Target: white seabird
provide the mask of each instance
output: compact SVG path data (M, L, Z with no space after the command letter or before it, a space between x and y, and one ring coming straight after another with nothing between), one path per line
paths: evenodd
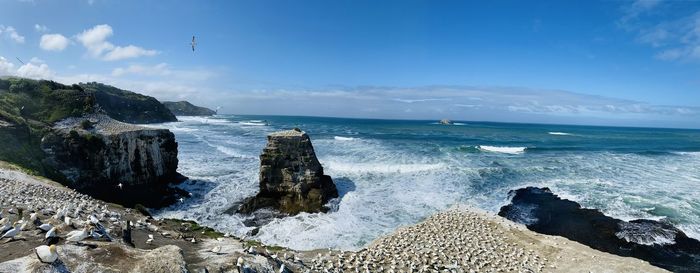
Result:
M87 226L80 230L75 230L68 233L66 240L68 241L75 242L79 242L89 237L90 235L90 231L89 233L88 228Z
M45 224L41 224L38 228L44 231L44 232L48 232L52 227L52 225L48 223L43 223Z
M43 245L35 248L35 252L39 260L44 263L52 263L58 259L58 254L56 250L56 246L52 245L48 246Z
M12 228L12 224L10 223L8 218L4 218L0 220L0 233L2 233Z
M214 247L211 251L212 252L216 254L219 254L221 251L221 246L218 245Z
M20 224L15 222L14 227L6 232L1 236L0 235L0 239L9 238L13 238L17 235L18 235L21 229L20 226Z
M57 234L56 227L52 227L47 233L46 232L45 239L48 239L53 237L57 237Z

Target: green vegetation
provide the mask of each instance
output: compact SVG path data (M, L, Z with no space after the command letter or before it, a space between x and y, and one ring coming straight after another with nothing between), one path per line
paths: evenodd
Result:
M174 230L177 230L189 236L203 237L210 238L214 238L223 237L223 233L218 232L215 230L209 227L199 225L197 222L188 220L174 219L168 218L163 220L166 224L171 225Z
M1 78L0 86L0 160L8 161L28 170L32 174L45 176L60 181L65 181L64 177L58 172L43 163L44 153L40 146L42 137L49 129L49 125L54 122L72 116L80 116L93 109L95 98L78 86L68 86L51 81L39 80L41 81L18 78Z
M216 112L210 109L204 107L196 106L186 101L170 102L164 100L163 105L166 107L174 114L180 116L210 116L216 114Z
M94 104L94 97L84 91L80 88L73 86L68 86L51 81L40 81L18 78L9 78L5 79L0 79L0 118L12 123L27 123L28 119L44 123L51 123L70 116L79 116L87 111L91 111Z
M99 104L100 108L110 115L114 119L124 122L133 123L156 123L173 121L177 121L174 115L162 104L155 98L124 90L119 89L115 87L95 82L89 83L81 83L79 86L88 92L93 93L95 101Z

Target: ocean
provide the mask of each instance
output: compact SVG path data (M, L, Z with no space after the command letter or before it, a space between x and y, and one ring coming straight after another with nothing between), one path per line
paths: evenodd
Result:
M225 232L241 236L253 229L244 225L245 216L225 213L231 206L258 192L259 155L266 143L266 135L271 132L299 127L308 133L325 172L332 177L341 196L330 202L330 213L306 214L277 219L261 227L255 238L265 243L303 250L323 248L354 250L362 248L378 237L393 231L398 227L414 224L434 213L458 203L468 204L494 214L510 200L509 191L527 186L548 187L557 195L623 220L648 219L667 221L694 238L700 238L700 130L633 128L477 122L457 122L453 125L441 125L433 121L383 120L310 117L219 115L212 117L177 117L181 121L147 126L171 129L179 144L179 172L191 179L178 186L192 193L190 198L156 212L155 216L191 219Z

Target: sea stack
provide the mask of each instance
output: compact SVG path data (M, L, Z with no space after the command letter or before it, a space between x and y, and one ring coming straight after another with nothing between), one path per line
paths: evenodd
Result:
M238 213L250 213L260 208L267 207L272 207L291 215L301 212L326 212L324 205L329 200L338 196L337 189L330 176L324 175L323 168L317 158L308 135L296 127L292 130L276 132L269 135L267 144L260 157L261 164L260 171L260 192L254 197L249 199L239 208Z
M442 125L454 125L454 122L448 119L443 119L438 122Z

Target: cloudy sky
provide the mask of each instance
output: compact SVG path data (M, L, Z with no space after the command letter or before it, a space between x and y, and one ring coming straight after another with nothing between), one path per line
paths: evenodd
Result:
M211 107L222 106L222 112L238 114L272 114L411 119L441 119L639 126L700 128L700 2L682 1L416 1L324 0L280 1L257 0L245 1L0 0L0 74L54 80L66 83L99 81L166 100L185 100ZM193 53L189 44L193 34L197 37L197 49Z

